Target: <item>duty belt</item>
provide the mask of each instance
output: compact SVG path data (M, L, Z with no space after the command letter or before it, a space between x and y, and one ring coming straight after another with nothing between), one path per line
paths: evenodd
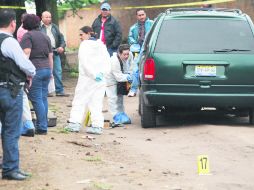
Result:
M4 81L6 82L0 82L0 87L2 88L6 88L10 90L10 93L13 98L16 98L19 93L21 89L25 84L25 82L21 82L13 84L15 83L11 82L8 82Z
M0 82L0 85L4 85L8 84L13 85L13 83L11 82ZM24 85L26 83L24 82L20 82L19 85Z
M0 82L0 86L13 85L15 85L11 82ZM25 82L20 82L19 84L20 86L24 86L25 84Z

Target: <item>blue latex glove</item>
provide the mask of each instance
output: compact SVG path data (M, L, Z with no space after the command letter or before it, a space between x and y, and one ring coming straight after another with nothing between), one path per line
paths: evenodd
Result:
M128 74L127 77L128 82L132 83L130 82L132 82L132 78L130 74Z
M95 79L98 83L99 82L103 79L103 73L99 73L97 74L96 75Z

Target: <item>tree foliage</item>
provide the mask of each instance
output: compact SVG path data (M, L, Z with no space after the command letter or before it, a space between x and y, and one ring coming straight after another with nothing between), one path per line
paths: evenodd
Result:
M13 6L24 7L25 3L24 4L24 0L1 0L0 3L0 5L5 6ZM19 9L15 10L16 12L16 20L17 26L20 26L21 22L20 19L21 15L26 11L23 9ZM13 35L16 35L16 31L15 34Z
M72 10L73 14L72 14L73 16L78 15L78 10L84 7L88 6L92 4L96 4L100 2L100 0L66 0L62 1L58 0L58 14L59 18L63 18L66 11L68 10Z
M15 6L24 7L25 5L25 1L30 2L34 2L36 6L36 14L40 17L42 12L47 10L47 11L51 12L53 19L53 23L58 23L58 18L63 18L66 11L68 10L72 10L73 14L74 15L72 16L77 15L78 10L84 7L88 6L92 4L96 4L104 0L0 0L0 5L5 6ZM19 27L20 23L20 15L26 11L23 9L16 9L17 17L17 24Z
M58 24L57 7L57 1L55 0L35 0L34 3L35 1L36 9L36 14L41 17L42 12L47 11L49 11L52 15L52 19L53 23L54 23Z

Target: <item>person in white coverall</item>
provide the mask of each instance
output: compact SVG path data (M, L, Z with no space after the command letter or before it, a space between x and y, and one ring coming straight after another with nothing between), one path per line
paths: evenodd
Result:
M118 53L114 53L112 57L111 58L111 72L106 76L107 84L106 92L108 99L109 110L113 116L113 120L115 124L130 124L131 122L130 118L127 115L124 111L123 96L124 95L118 94L117 93L117 82L123 82L127 81L132 82L132 71L134 67L133 58L132 52L131 54L130 52L130 48L128 44L121 44L118 49ZM123 68L123 72L121 69L120 61L122 62Z
M105 79L105 75L110 72L110 57L108 53L105 45L99 40L97 40L90 36L93 32L91 27L87 26L80 29L80 34L82 41L79 48L78 59L79 57L79 76L77 86L76 86L74 98L72 104L72 108L70 113L69 124L64 128L72 132L79 132L82 122L83 124L85 114L88 109L91 114L91 127L87 127L87 133L97 134L101 134L104 124L104 119L102 111L103 103L103 99L105 94L106 84Z

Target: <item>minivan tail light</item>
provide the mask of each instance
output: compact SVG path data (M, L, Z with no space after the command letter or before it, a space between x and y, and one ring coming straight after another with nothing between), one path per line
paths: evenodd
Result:
M154 80L155 78L155 63L153 58L150 58L146 59L144 66L144 80Z

